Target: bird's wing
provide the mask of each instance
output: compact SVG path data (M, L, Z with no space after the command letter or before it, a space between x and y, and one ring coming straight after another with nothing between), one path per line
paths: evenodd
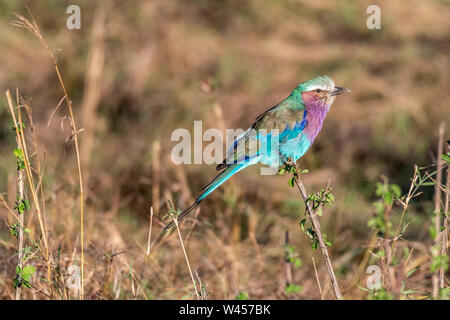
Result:
M280 142L294 138L302 131L307 124L306 121L305 107L301 105L294 106L286 100L267 110L258 116L250 128L241 135L237 137L227 152L226 156L222 163L217 166L217 170L223 169L234 163L240 163L246 161L250 162L260 155L259 143L262 139L266 139L270 136L271 139L278 139Z

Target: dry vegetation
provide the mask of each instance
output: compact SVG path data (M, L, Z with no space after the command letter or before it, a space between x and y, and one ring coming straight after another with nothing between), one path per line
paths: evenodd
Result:
M169 238L153 248L148 239L155 239L164 224L162 219L167 210L166 199L181 209L190 204L199 189L214 175L214 166L172 164L170 133L177 128L192 129L194 120L203 120L203 128L246 128L259 113L283 99L298 83L324 73L332 76L337 84L350 88L353 94L341 97L333 107L318 140L300 164L311 172L302 175L302 183L310 193L325 189L317 203L324 204L330 180L335 201L331 207L324 206L320 224L331 246L328 250L344 299L409 299L448 298L448 248L449 163L441 154L446 152L450 129L449 61L450 43L450 6L444 1L380 1L383 28L378 31L366 29L367 1L272 1L268 0L184 1L141 1L131 4L121 1L81 1L82 30L68 30L65 25L67 1L26 1L4 0L0 3L0 59L3 71L0 75L0 218L0 298L5 299L78 299L82 293L85 299L236 299L334 299L333 291L322 256L311 248L307 221L303 231L298 223L304 218L305 206L297 190L289 187L287 176L260 176L256 167L240 173L206 200ZM372 265L380 266L385 290L368 291L366 267ZM84 293L67 287L83 262ZM24 256L21 277L17 278L17 260ZM41 31L37 29L24 5L28 6ZM14 289L14 279L22 281L20 289Z

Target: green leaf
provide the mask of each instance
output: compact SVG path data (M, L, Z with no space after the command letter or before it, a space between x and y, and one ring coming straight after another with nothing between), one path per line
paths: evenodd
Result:
M31 283L27 281L23 281L22 283L24 287L31 288Z
M313 250L317 250L318 246L318 241L314 241L312 245Z
M307 228L306 230L306 234L312 239L316 238L315 237L315 231L311 228Z
M30 204L28 200L29 199L23 199L22 202L24 205L25 210L29 210L30 208Z
M386 192L388 193L385 193L384 197L385 201L388 205L392 205L393 201L393 197L392 193Z
M293 177L291 177L289 181L289 185L290 187L294 187L295 181L295 176Z
M306 217L304 220L303 218L300 222L300 225L303 232L305 231L304 226L306 222Z
M18 238L19 230L20 226L18 224L14 224L10 226L10 234L15 237Z
M235 296L235 300L248 300L248 298L249 298L247 293L245 292L240 292L239 294Z
M297 268L301 267L302 263L301 259L299 258L295 258L294 263L294 267Z
M385 256L385 251L383 250L379 250L376 255L381 258Z
M133 267L131 262L129 269L128 276L128 277L131 282L133 274L132 272L133 268L132 270Z
M373 203L375 210L375 212L379 215L383 214L384 210L384 207L382 202L381 201L377 201Z
M430 268L431 273L433 273L440 269L441 268L446 272L448 269L448 259L449 259L447 255L440 255L433 257Z
M430 226L429 231L430 235L433 240L435 239L437 234L435 229L434 226Z
M324 241L326 246L331 247L332 245L331 243L328 239L326 234L324 232L323 235Z
M31 288L32 286L30 281L33 274L35 273L36 269L34 266L29 265L22 268L19 266L16 267L16 276L13 280L13 287L15 288L23 286L27 288Z
M445 161L445 162L450 163L450 154L442 154L441 158Z
M391 189L394 195L398 198L401 196L402 192L401 193L401 188L397 185L396 184L392 184L391 187Z
M443 288L439 290L439 295L441 300L449 300L450 296L450 287L445 287L447 288Z
M335 200L334 195L332 193L328 193L327 196L327 197L329 201L329 202L333 203Z
M20 149L16 148L14 151L15 156L18 158L22 159L22 151Z
M302 291L303 287L299 285L292 284L288 285L285 289L285 293L287 294L298 293Z
M25 278L31 278L31 277L34 273L36 270L37 269L33 266L29 265L27 266L25 266L22 270L24 279Z

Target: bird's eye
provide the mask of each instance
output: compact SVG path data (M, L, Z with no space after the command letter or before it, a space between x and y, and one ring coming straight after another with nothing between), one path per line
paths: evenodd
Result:
M321 91L321 89L316 89L316 91L315 89L316 93L320 93Z

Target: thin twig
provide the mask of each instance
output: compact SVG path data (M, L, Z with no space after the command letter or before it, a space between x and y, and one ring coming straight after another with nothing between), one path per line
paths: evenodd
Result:
M441 121L439 128L439 137L437 153L436 160L436 166L437 174L436 172L435 190L434 207L435 223L435 227L436 235L434 245L439 248L441 247L440 241L441 241L441 202L441 192L442 170L442 160L441 155L443 150L444 136L444 129L445 123ZM433 298L437 298L439 294L439 278L437 273L432 274L432 283L433 287L432 292ZM434 257L440 254L440 250L435 250L433 256Z
M327 269L333 288L335 295L338 300L342 300L342 298L338 283L336 278L334 272L329 255L327 250L316 214L312 208L311 204L308 200L307 194L305 189L300 179L298 177L295 180L296 184L305 203L308 215L311 221L319 241L319 246L321 250L323 258L324 258Z
M51 123L51 121L54 115L57 111L63 102L67 97L68 96L63 96L60 100L57 105L53 110L50 116L49 117L47 124L47 128L49 128Z
M207 294L206 287L203 283L197 271L198 270L194 270L196 278L200 288L200 296L201 300L207 300Z
M161 145L159 140L155 140L152 145L152 155L151 159L152 163L152 172L151 170L152 178L152 201L153 205L159 204L160 196L160 161ZM154 208L156 213L154 214L159 215L159 205Z
M444 229L442 233L441 256L447 256L448 248L449 226L449 218L450 210L449 206L450 200L450 164L447 164L447 170L446 185L445 192L444 215ZM439 273L439 286L441 289L444 288L444 284L445 272L444 267L442 264ZM448 146L448 150L450 153L450 143Z
M319 291L321 295L321 299L323 300L324 299L323 292L321 286L320 281L317 270L314 257L311 257L312 259L314 269L317 283L318 285Z
M17 265L21 270L23 267L23 250L24 236L23 232L24 220L24 213L18 210L19 219L18 238L19 243L18 246L18 252L17 258L18 260ZM24 188L24 169L18 168L18 175L17 179L18 189L18 201L23 201L25 197ZM15 299L20 300L21 289L18 285L15 290ZM17 148L23 152L23 151L20 147L20 143L17 139Z

